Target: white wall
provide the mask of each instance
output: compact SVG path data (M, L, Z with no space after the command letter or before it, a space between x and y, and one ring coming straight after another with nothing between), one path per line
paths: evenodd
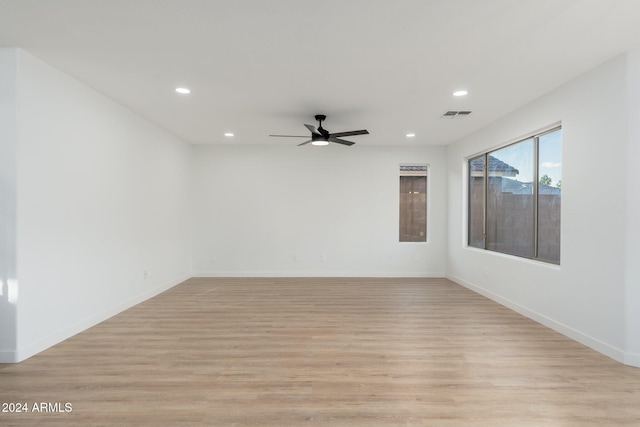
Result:
M191 147L116 103L19 49L17 90L18 134L17 172L18 216L17 233L18 299L16 360L22 360L189 277L191 268L189 223Z
M194 148L194 205L193 254L195 275L203 276L443 276L445 272L446 220L446 164L444 147L403 148L369 147L363 141L351 147L332 145L325 147L303 146L199 146ZM428 243L398 243L399 163L426 163L430 165L428 223Z
M626 339L627 345L625 357L625 362L635 366L640 366L640 187L637 180L638 161L640 157L640 50L634 50L628 54L628 88L627 92L628 112L628 149L626 157L627 167L627 199L628 203L626 214L626 262L625 275L626 293L625 298L626 328Z
M0 362L12 359L16 349L16 309L15 305L16 291L16 180L16 132L17 122L15 105L16 101L16 74L17 54L15 50L0 48Z
M628 148L637 145L637 140L629 141L628 120L632 118L628 110L627 56L621 56L570 82L489 126L448 147L449 201L448 277L494 299L608 355L622 361L626 358L628 343L625 334L625 265L626 254L625 238L629 223L626 217L628 195L634 191L637 210L637 186L629 191L625 183L634 181L629 165L635 166L635 158L627 163ZM560 267L466 247L466 188L465 159L561 121L563 128L563 161L562 242L561 263ZM627 312L638 311L638 299L627 304ZM639 315L633 314L637 325ZM636 246L634 260L638 259Z

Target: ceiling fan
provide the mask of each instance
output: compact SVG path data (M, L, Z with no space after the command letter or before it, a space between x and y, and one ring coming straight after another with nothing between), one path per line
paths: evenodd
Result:
M332 142L349 146L355 144L353 142L342 139L340 137L368 134L370 133L366 130L361 130L331 133L322 127L322 122L326 119L326 115L315 115L315 119L319 122L318 128L307 124L303 125L311 132L311 139L300 144L297 145L300 146L310 143L313 145L327 145ZM271 137L284 137L305 138L309 136L284 135L268 135Z

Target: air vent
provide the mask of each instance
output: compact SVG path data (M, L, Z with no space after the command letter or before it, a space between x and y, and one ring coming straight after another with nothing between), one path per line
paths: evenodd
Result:
M460 116L461 117L467 116L471 114L471 111L448 111L444 113L442 117L453 118Z

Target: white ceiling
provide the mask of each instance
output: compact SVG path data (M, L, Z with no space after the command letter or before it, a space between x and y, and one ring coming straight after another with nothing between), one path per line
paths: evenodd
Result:
M640 44L640 0L186 0L0 0L0 46L20 47L191 143L294 144L304 140L267 137L271 134L307 135L303 123L315 124L313 116L321 112L329 116L323 127L333 132L367 128L372 135L348 137L360 145L447 144L466 135L586 71ZM467 118L447 119L441 117L446 110L472 110ZM174 93L176 85L192 88L190 96ZM465 87L470 93L464 98L453 98L452 92ZM409 131L418 134L413 140L404 137ZM224 132L235 132L233 139L224 137Z

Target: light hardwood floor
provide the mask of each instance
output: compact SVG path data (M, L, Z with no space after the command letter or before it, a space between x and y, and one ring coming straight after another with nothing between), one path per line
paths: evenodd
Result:
M445 279L219 279L192 279L19 364L0 366L0 402L26 402L31 411L33 403L71 403L71 413L0 413L0 426L27 425L92 426L96 425L171 426L593 426L640 425L640 369L624 366Z

